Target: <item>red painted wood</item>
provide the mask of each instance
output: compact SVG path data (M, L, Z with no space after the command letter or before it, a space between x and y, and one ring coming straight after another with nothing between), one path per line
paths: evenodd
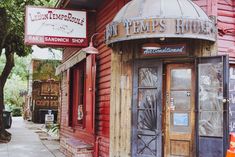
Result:
M232 59L235 55L234 56L235 50L235 5L234 1L228 0L218 0L218 13L217 11L218 17L218 25L219 33L218 42L218 46L219 54L228 54L230 57L230 61L235 59ZM234 61L233 62L234 64Z
M86 126L85 127L87 132L93 134L94 132L94 115L95 109L93 105L93 101L94 97L93 92L95 90L93 86L93 71L92 73L93 57L95 55L88 55L86 59L86 116L85 121Z

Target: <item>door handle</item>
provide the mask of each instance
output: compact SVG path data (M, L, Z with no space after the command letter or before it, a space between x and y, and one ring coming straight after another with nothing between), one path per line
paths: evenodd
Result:
M229 103L231 101L229 99L225 98L224 97L222 102L225 103Z

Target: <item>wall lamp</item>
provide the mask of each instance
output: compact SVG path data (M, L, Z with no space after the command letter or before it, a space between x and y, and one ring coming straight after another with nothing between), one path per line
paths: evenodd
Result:
M96 49L93 45L93 40L94 36L99 34L100 33L95 33L91 36L91 40L88 47L81 49L81 51L83 51L89 54L98 54L99 53L98 49Z

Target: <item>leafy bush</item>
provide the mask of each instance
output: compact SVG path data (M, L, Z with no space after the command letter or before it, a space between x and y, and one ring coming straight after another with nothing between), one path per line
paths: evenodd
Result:
M14 106L11 110L12 112L12 116L21 116L22 114L22 109L23 108L19 107Z

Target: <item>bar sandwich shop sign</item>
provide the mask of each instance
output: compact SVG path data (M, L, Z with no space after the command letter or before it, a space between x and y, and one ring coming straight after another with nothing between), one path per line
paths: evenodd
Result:
M26 8L25 31L25 44L30 45L41 45L74 46L78 46L83 47L87 46L87 16L86 12L82 11L77 11L58 9L27 6Z

